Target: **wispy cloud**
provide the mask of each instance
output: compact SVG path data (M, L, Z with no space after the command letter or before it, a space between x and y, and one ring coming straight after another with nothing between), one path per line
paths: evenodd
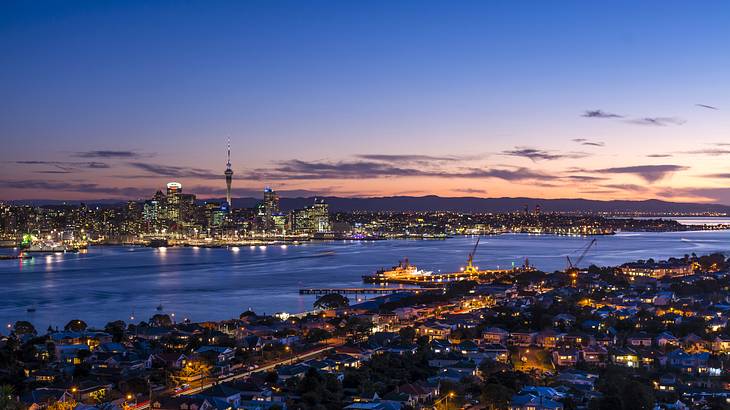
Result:
M623 115L613 113L604 111L600 109L595 109L597 110L587 110L581 115L582 117L591 118L623 118Z
M117 159L130 159L141 158L150 155L148 154L143 154L135 151L125 150L93 150L91 151L76 152L73 156L80 158L94 158Z
M649 154L645 156L649 158L666 158L674 156L671 154Z
M605 184L600 187L611 189L624 191L639 192L645 192L649 190L649 188L645 186L634 184Z
M591 154L580 152L558 153L546 150L528 147L521 147L517 146L512 150L506 150L501 152L501 155L527 158L533 161L546 160L550 161L569 158L572 159L583 158L588 156Z
M703 148L705 149L701 149L686 151L682 151L683 154L703 155L714 156L720 156L730 154L730 149L726 148Z
M213 179L218 179L222 178L222 172L218 173L205 169L163 165L138 162L131 162L127 164L132 167L149 173L150 174L142 177L150 177L159 176L179 178L190 178Z
M688 187L678 187L674 188L666 188L656 193L660 197L672 200L680 199L687 200L718 203L730 203L730 188L720 188Z
M615 167L595 170L596 172L614 174L632 174L641 178L650 183L658 181L675 172L689 169L685 166L675 165L639 165L637 166Z
M482 194L487 194L487 191L483 189L467 188L455 188L450 191L457 192L468 194L479 194L484 195Z
M707 109L716 110L718 110L718 108L714 106L703 104L695 104L695 106Z
M150 190L141 188L127 187L111 187L106 184L102 185L94 183L84 183L57 181L39 180L11 180L9 181L0 181L0 187L12 189L29 190L47 190L56 192L60 191L69 192L78 192L90 194L103 194L118 197L142 197L150 194Z
M110 165L102 162L91 161L87 162L53 161L32 160L14 161L14 163L20 165L37 165L54 167L56 171L62 171L66 173L70 173L84 169L105 169L110 168ZM41 173L52 173L48 170L35 171Z
M601 141L592 141L585 138L575 138L570 141L572 141L585 146L604 147L605 143Z
M660 126L679 125L683 125L687 121L677 117L641 117L643 118L628 119L626 122L634 124L652 126Z
M526 168L472 168L443 169L438 167L423 168L394 165L390 163L371 161L341 161L335 162L290 160L277 163L274 167L254 170L246 178L260 180L283 180L356 179L365 179L399 177L426 177L449 178L495 178L513 181L528 180L549 180L556 179L556 177Z
M473 159L472 157L460 156L436 156L412 154L363 154L355 156L357 158L367 160L386 162L415 163L440 162L452 162L461 161L467 159Z

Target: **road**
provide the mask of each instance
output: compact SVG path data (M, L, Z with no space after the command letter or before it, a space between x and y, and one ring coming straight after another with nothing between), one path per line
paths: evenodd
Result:
M170 395L174 397L196 394L217 384L223 383L246 378L257 372L272 370L278 366L292 363L296 363L316 357L333 349L335 346L328 346L302 353L287 359L275 362L259 367L255 369L228 376L220 377L212 382L198 386L189 388L181 391L175 392L171 389L157 394ZM130 410L142 410L149 409L150 405L149 401L145 401L129 407Z

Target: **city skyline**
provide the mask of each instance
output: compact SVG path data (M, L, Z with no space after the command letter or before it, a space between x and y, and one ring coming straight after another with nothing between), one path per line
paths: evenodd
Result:
M465 3L457 8L436 2L369 5L318 3L230 3L173 5L112 2L101 4L5 4L0 7L0 43L10 64L0 66L0 83L7 97L0 101L0 130L4 148L0 156L0 199L143 199L175 180L202 198L226 198L224 149L228 137L234 147L232 197L250 196L269 184L283 196L368 196L415 195L613 199L650 199L730 204L728 155L730 50L725 40L730 34L723 18L730 10L726 3L618 2L608 6L580 3Z

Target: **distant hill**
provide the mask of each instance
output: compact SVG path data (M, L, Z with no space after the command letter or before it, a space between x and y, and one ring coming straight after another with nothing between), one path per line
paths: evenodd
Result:
M391 211L395 212L412 211L426 211L487 212L510 212L523 210L526 204L532 210L539 204L543 212L628 212L651 213L698 213L707 212L730 213L730 206L717 204L681 203L656 200L628 201L624 200L612 200L606 201L582 199L497 198L457 197L441 197L434 195L430 196L403 196L360 198L352 198L325 196L316 198L326 200L332 211ZM297 197L295 198L281 198L281 208L286 211L305 207L313 203L316 197ZM15 204L47 205L78 204L80 201L36 200L19 201L6 201ZM245 197L232 199L234 207L252 207L260 202L260 198ZM113 206L123 204L118 200L91 200L83 202L90 206ZM212 201L219 201L222 199L208 199Z
M428 211L485 212L509 212L522 210L526 204L532 209L539 204L543 212L609 212L680 213L713 212L730 213L730 206L715 204L679 203L656 200L630 201L620 200L605 201L580 199L498 198L456 197L423 196L419 197L407 196L395 196L391 197L361 198L326 197L317 197L323 199L329 204L332 211ZM281 207L285 210L301 208L314 202L313 196L306 198L281 198ZM260 200L252 198L238 198L233 200L234 206L245 207L253 206Z

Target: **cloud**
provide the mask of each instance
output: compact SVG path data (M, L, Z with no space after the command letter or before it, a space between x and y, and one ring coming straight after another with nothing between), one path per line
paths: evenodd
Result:
M642 118L638 118L626 120L626 122L634 124L652 126L657 126L680 125L686 123L686 120L676 117L644 117Z
M76 152L73 156L81 158L90 158L121 159L128 159L141 158L146 155L134 151L124 150L94 150L92 151Z
M217 179L223 178L223 173L217 173L210 170L195 168L191 168L175 166L171 166L138 162L131 162L127 164L133 167L149 173L152 175L136 176L146 178L157 176L161 177L186 178Z
M451 191L464 193L467 194L487 194L487 191L482 189L468 188L453 188L455 189L451 189Z
M331 179L366 179L396 177L426 177L449 178L495 178L513 181L526 180L548 180L557 178L526 168L460 168L452 170L430 167L432 168L397 166L389 163L370 161L341 161L335 162L291 160L280 162L272 168L254 170L243 179L268 180L308 180Z
M118 197L141 197L152 194L151 190L147 189L130 187L113 187L106 185L99 185L95 183L81 183L57 181L37 180L13 180L9 181L0 181L0 187L16 189L43 190L73 192L110 195Z
M66 173L77 171L84 169L107 169L111 167L107 163L93 161L87 162L52 161L30 160L25 160L23 161L15 161L14 164L25 165L37 165L50 166ZM41 173L51 173L51 171L35 171Z
M587 182L605 180L608 178L595 176L587 175L568 175L570 176L565 176L563 177L564 179L576 181L581 182Z
M718 156L730 154L730 149L716 148L704 148L706 149L701 149L681 152L687 154L703 155L714 156Z
M412 154L362 154L355 156L359 159L386 162L416 163L437 162L452 162L464 160L469 158L461 156L436 156Z
M658 196L669 199L674 199L679 198L687 200L719 203L730 204L730 188L702 188L686 187L684 188L667 188L661 191L657 192Z
M518 147L520 146L514 148L516 149L502 151L501 155L520 157L528 158L533 161L544 160L548 160L548 161L561 159L572 158L572 159L583 158L590 155L589 154L580 152L574 152L562 154L540 149L528 147Z
M714 106L703 104L695 104L695 106L707 109L716 110L718 110L718 108Z
M707 174L702 176L708 178L723 179L729 179L730 177L730 173L715 173L713 174Z
M582 117L591 118L623 118L623 115L616 114L614 113L606 112L600 109L595 109L597 110L587 110L581 115Z
M670 157L674 156L671 154L649 154L645 156L651 158L664 158Z
M604 185L601 185L601 187L617 190L636 192L645 192L649 190L648 187L640 185L632 184L608 184Z
M594 171L599 173L622 174L633 174L641 178L650 183L658 181L675 172L688 169L688 167L677 165L640 165L636 166L617 167L601 169Z
M570 141L572 141L578 143L585 146L604 147L606 143L599 141L592 141L585 138L575 138Z

